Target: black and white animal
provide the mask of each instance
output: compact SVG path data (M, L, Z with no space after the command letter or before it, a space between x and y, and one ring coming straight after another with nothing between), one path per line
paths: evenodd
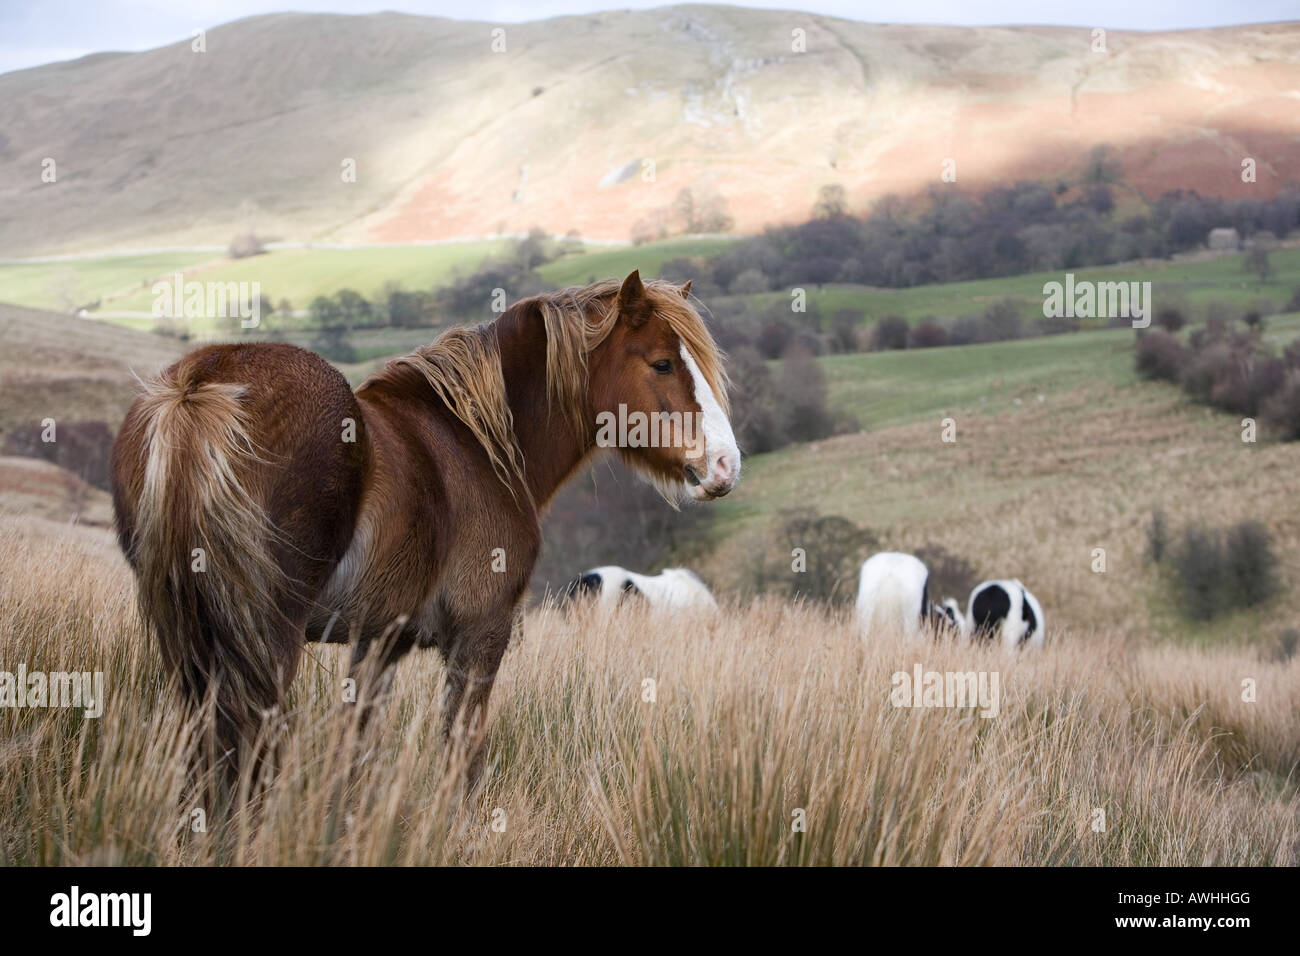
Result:
M957 635L964 633L965 622L957 601L949 597L937 604L930 601L928 589L929 570L915 555L896 552L880 552L867 559L861 568L856 606L859 624L864 637L882 629L899 630L907 640L916 639L927 626L937 636L949 630Z
M863 636L886 631L898 631L908 640L918 637L926 623L930 608L928 597L928 570L923 562L913 555L896 552L880 552L869 557L862 565L856 602L857 617Z
M690 570L683 568L668 568L653 576L639 574L617 566L602 566L588 570L568 585L565 594L566 601L594 596L602 607L615 607L627 600L644 599L652 608L672 610L717 610L717 604L706 585Z
M968 602L966 630L975 640L996 641L1009 651L1024 647L1041 649L1045 642L1045 620L1039 601L1016 579L984 581L972 591Z
M957 601L953 598L944 598L940 603L931 603L929 607L929 625L935 633L941 635L947 633L951 636L961 636L966 634L966 620Z

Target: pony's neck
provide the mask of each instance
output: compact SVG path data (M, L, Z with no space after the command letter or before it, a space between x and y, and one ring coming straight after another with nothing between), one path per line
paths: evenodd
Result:
M491 325L496 336L516 440L523 457L526 479L533 499L541 509L594 448L594 425L579 432L577 426L564 407L552 407L548 394L547 345L545 326L536 304L525 302L513 306Z

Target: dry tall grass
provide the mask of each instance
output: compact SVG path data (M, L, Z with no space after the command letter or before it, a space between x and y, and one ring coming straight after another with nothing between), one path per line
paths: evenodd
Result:
M1057 629L1046 653L1012 660L992 651L933 646L909 647L885 637L864 647L845 617L773 602L726 610L717 618L667 622L638 613L571 621L552 609L531 611L503 667L489 718L488 769L481 792L460 800L443 774L435 710L441 671L433 653L412 656L400 668L393 701L375 718L353 773L343 758L356 714L340 700L346 650L313 648L296 683L282 766L258 815L209 816L206 832L193 832L193 808L182 802L181 718L161 678L158 657L135 620L128 573L107 534L29 519L0 518L0 670L104 670L107 708L98 720L70 710L0 709L0 863L17 864L1284 864L1300 863L1296 765L1300 758L1300 659L1274 664L1251 650L1183 649ZM1000 713L988 720L968 710L894 708L891 675L919 662L926 670L999 672ZM1241 700L1244 678L1257 682L1257 702ZM1097 808L1105 811L1105 829L1092 829Z

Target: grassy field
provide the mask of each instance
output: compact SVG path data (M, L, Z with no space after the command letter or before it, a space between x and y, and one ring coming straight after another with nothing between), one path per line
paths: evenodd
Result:
M330 295L347 287L368 297L377 293L386 283L394 282L409 290L429 289L447 282L457 269L472 270L486 257L507 250L509 242L501 240L474 242L337 249L285 249L234 261L224 259L185 273L185 279L207 282L260 282L261 292L277 305L285 298L297 309L306 309L317 295ZM141 294L104 302L104 309L149 312L154 298L146 289Z
M635 269L640 270L644 278L658 276L663 265L670 260L683 257L707 257L721 253L737 240L732 238L676 238L641 245L599 249L591 247L582 255L565 257L543 265L538 271L549 282L557 286L582 285L610 277L622 277Z
M530 612L503 665L488 717L487 768L480 791L463 798L445 772L434 712L442 673L433 652L412 655L400 667L393 697L358 743L355 708L340 701L347 649L313 648L294 682L283 762L258 816L240 812L231 820L183 795L184 725L133 612L130 577L106 532L0 517L0 648L7 667L104 672L103 715L87 719L76 709L2 709L0 727L0 865L228 864L717 865L1297 865L1296 699L1300 691L1300 657L1277 664L1246 650L1147 646L1115 635L1061 628L1048 653L1009 658L993 651L937 645L905 645L888 633L862 643L845 617L767 600L676 627L634 610L599 619L569 619L545 608ZM986 707L908 708L891 704L896 677L919 666L928 671L995 674L999 688ZM1241 679L1257 680L1256 702L1241 700Z
M1151 281L1155 310L1173 304L1199 311L1218 301L1237 311L1235 317L1262 299L1271 301L1276 309L1285 306L1300 283L1300 248L1277 250L1270 256L1275 273L1266 284L1243 270L1243 255L1229 255L1198 260L1154 261L1144 263L1031 273L1017 276L894 289L849 285L810 286L805 289L810 307L815 306L827 321L840 309L864 313L871 320L896 314L914 323L929 318L947 318L978 314L1003 299L1012 300L1027 319L1042 319L1043 289L1046 282L1063 282L1065 271L1073 272L1076 281ZM790 304L789 292L776 292L743 297L754 306Z
M1041 392L1090 383L1113 387L1132 382L1132 330L1100 330L982 345L871 353L824 357L820 363L827 376L833 408L853 415L866 430L926 419L938 420L944 413L958 409L976 410L991 403L994 409L1003 409L1018 398L1035 401Z
M140 298L155 278L181 270L189 270L220 258L212 252L168 252L142 255L117 255L50 262L0 264L0 302L63 312L69 312L102 299L108 300Z
M1144 391L1126 387L1136 385L1133 353L1134 331L1127 329L1107 329L978 345L826 356L818 360L827 378L832 408L853 415L867 431L941 417L954 410L992 414L1017 409L1017 400L1031 402L1048 393L1086 387L1107 390L1120 399L1139 402ZM1300 312L1269 317L1262 338L1279 350L1300 335Z

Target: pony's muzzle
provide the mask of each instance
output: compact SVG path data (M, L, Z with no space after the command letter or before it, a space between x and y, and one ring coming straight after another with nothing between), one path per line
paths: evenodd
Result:
M693 497L699 500L708 500L723 497L733 489L739 476L738 460L725 453L720 455L705 468L699 467L705 463L689 463L684 467L685 479ZM703 470L704 476L700 477Z

